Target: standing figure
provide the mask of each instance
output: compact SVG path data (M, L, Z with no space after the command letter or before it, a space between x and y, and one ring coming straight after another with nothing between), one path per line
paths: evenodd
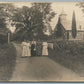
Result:
M26 44L27 44L25 40L24 41L23 43L22 41L22 57L28 56L27 55L27 48Z
M43 44L42 55L44 56L48 56L48 43L47 42L43 42L42 46Z
M42 43L39 41L38 41L36 46L36 50L37 56L41 56L42 54Z
M28 40L26 45L27 47L27 56L31 56L31 46L29 42Z
M48 43L49 48L53 50L53 43Z
M32 56L36 56L36 43L37 42L33 41L31 47L31 54Z

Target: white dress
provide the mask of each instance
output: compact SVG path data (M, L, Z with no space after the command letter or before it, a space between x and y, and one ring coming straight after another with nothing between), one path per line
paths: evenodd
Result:
M49 48L53 49L53 43L48 43Z
M48 43L47 42L43 42L42 46L43 44L42 55L45 56L46 55L47 57L48 53Z
M26 42L22 42L22 57L28 56L27 55L27 45L26 47L27 43Z
M28 43L26 44L27 48L27 56L31 56L31 48L29 47L31 47L30 43Z

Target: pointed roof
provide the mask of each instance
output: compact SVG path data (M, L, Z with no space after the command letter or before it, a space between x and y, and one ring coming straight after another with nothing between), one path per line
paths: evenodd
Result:
M67 16L67 15L63 9L62 8L62 13L61 11L60 16L64 15Z
M61 22L60 16L59 15L58 22L55 27L54 31L57 31L58 28L61 28L62 30L66 30L65 29Z

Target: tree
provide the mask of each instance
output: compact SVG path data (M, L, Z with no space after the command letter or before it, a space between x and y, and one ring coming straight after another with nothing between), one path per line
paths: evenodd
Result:
M4 43L8 41L7 40L8 32L10 31L8 25L10 24L8 22L11 18L13 14L14 10L14 6L12 4L6 3L1 3L0 6L0 43Z
M14 12L15 8L12 4L6 3L1 3L0 6L0 29L6 31L10 29L8 27L7 29L7 25L10 24L6 22L9 20L10 20Z
M73 11L72 24L72 37L75 38L76 38L77 33L76 26L76 21L75 16L75 12Z
M18 7L17 12L15 12L12 18L16 26L16 34L15 38L18 38L18 36L21 37L22 41L24 39L29 39L30 41L31 38L30 37L28 38L28 36L31 36L33 31L32 30L32 26L31 17L32 13L30 8L26 6L21 7L23 8L19 8ZM14 33L14 35L15 35L15 34Z
M42 39L44 34L44 30L46 27L44 23L48 23L48 25L51 20L55 15L54 11L53 13L51 9L51 4L49 3L32 3L32 6L30 8L26 6L24 6L21 8L15 13L14 12L13 21L15 21L17 25L18 24L19 24L16 29L16 31L19 30L17 31L25 30L23 31L21 37L23 34L24 37L28 37L25 39L29 38L29 35L33 36L31 38L35 37L39 39ZM20 26L21 24L22 26L23 27ZM18 32L17 33L18 35Z
M84 2L79 2L75 5L78 6L80 7L78 8L82 8L81 9L84 14Z

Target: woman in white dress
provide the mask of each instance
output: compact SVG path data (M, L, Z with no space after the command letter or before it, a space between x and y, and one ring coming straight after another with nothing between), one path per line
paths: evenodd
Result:
M31 46L29 41L28 40L26 45L27 47L27 56L31 56Z
M22 41L22 57L28 56L27 55L27 45L26 47L27 44L25 40L23 43Z
M44 56L48 56L48 43L47 42L43 42L42 47L43 45L42 54Z

